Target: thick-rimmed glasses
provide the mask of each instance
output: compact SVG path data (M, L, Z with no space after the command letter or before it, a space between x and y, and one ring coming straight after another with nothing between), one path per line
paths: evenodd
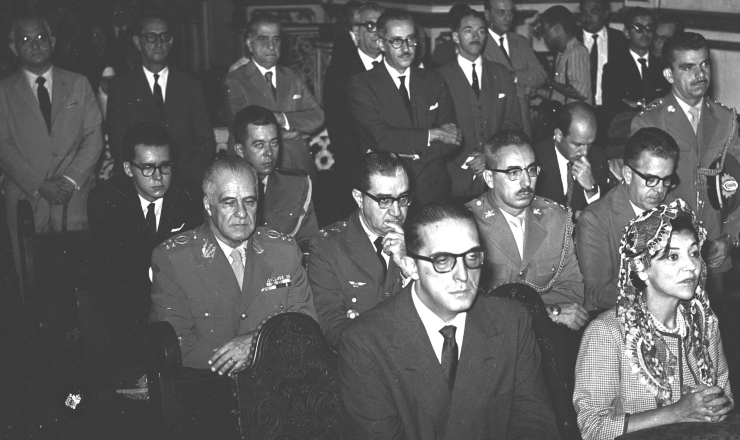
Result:
M158 169L162 175L167 175L171 173L173 165L172 163L164 163L158 166L154 165L145 165L141 166L133 162L130 163L134 166L139 169L144 177L151 177Z
M466 268L472 270L482 267L484 260L485 251L480 247L475 247L467 251L459 254L442 252L433 254L429 256L423 256L415 254L406 254L410 257L421 260L431 262L436 273L448 273L454 269L458 258L462 257L463 262Z
M662 178L658 176L652 175L647 175L640 172L634 168L628 165L631 170L645 181L645 185L648 187L656 187L661 181L663 187L667 188L671 188L676 187L678 183L675 174L670 175Z
M353 23L354 26L362 26L366 28L368 32L372 33L376 32L377 28L376 22L372 21L366 21L368 22L360 23Z
M405 42L409 48L417 46L418 42L417 38L415 36L411 36L404 39L399 37L388 40L390 39L380 38L384 41L388 42L392 48L396 49L400 49Z
M375 196L369 193L362 190L359 190L361 193L375 201L381 209L386 209L390 208L394 201L399 203L399 207L406 207L411 204L412 200L412 194L403 194L398 197L384 196Z
M144 33L140 35L149 43L155 43L159 39L163 43L167 43L172 40L172 36L169 32L155 33Z
M506 169L487 169L490 171L502 173L505 173L507 177L510 181L516 181L520 179L522 175L522 172L526 169L528 176L533 178L538 176L541 170L541 166L534 164L524 168L518 167L514 167Z

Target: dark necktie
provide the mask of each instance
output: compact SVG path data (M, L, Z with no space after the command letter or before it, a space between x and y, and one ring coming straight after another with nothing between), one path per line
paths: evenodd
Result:
M35 80L38 85L37 91L37 95L41 112L44 118L47 128L50 133L51 130L51 105L50 96L47 89L45 85L46 79L40 76Z
M272 81L273 73L270 71L266 72L265 73L265 78L268 83L270 86L272 94L273 99L277 104L277 99L276 88L274 85Z
M473 63L472 66L472 86L473 90L475 93L477 98L479 98L480 92L479 82L475 67L475 63Z
M148 205L145 220L147 231L153 238L156 234L156 230L157 228L156 221L155 208L155 204L156 203L152 202Z
M458 346L455 337L456 327L451 325L443 327L439 332L443 335L444 340L441 357L441 366L448 380L448 385L451 392L453 390L458 362Z
M412 109L408 91L405 84L405 76L399 76L400 85L399 90L401 97L406 107L411 120L413 126L414 121Z
M567 167L567 179L566 202L566 207L570 207L572 199L574 188L574 178L572 174L573 164L572 162L568 162Z
M265 185L261 180L258 185L259 193L258 203L257 216L257 225L262 225L264 221L265 205Z
M501 36L499 40L500 43L499 46L504 55L507 60L507 61L511 62L509 55L505 48L504 44L505 40L505 37Z
M651 98L649 95L650 94L650 90L648 78L648 72L647 59L643 58L639 58L638 61L641 67L640 69L642 78L643 90L643 97L647 100Z
M374 242L374 245L376 249L376 253L381 263L383 270L383 278L380 284L383 285L385 284L385 279L387 275L387 264L385 259L383 256L383 242L382 244L383 237L378 236Z
M598 40L599 35L593 33L593 44L590 53L591 75L591 82L592 94L595 98L596 94L596 90L598 79L598 62L599 58L598 49Z
M153 76L154 78L153 93L157 106L163 116L164 113L164 100L162 90L160 85L158 82L159 74L154 74Z
M374 61L372 62L373 68L374 68L382 64L381 63L380 61Z

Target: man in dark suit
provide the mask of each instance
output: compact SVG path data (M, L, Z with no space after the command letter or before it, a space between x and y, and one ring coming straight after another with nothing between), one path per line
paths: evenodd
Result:
M380 46L385 55L384 62L368 72L358 74L350 79L348 89L353 117L360 131L358 142L362 150L385 150L398 153L409 161L413 192L420 206L432 200L450 197L450 180L444 160L457 151L461 142L462 132L455 126L454 112L446 85L439 74L411 66L414 58L417 42L413 17L402 11L388 11L380 16L377 23Z
M301 77L289 68L276 65L280 56L281 24L277 17L268 13L254 14L247 27L249 37L246 42L253 55L252 61L230 73L223 80L227 105L228 120L232 121L237 112L248 105L258 105L273 111L280 125L283 148L282 156L278 164L282 168L300 169L313 175L315 167L309 149L309 134L321 127L324 122L324 112L307 87Z
M356 319L341 335L339 347L340 394L352 439L401 438L410 440L437 439L527 438L548 439L559 438L541 373L540 360L529 316L523 307L514 301L480 294L478 284L484 257L474 219L471 213L461 205L438 201L422 207L406 226L406 255L402 260L403 267L414 281L399 293Z
M305 313L316 319L311 290L301 263L301 252L293 239L270 229L255 226L257 206L257 175L253 167L240 157L218 157L206 170L203 182L204 204L208 217L207 223L193 230L187 231L161 244L154 250L152 258L153 283L150 321L169 321L173 326L179 340L183 366L201 369L209 368L220 374L229 374L247 367L250 361L250 346L259 324L271 313L293 311Z
M511 31L514 21L514 9L513 0L484 0L485 14L489 24L489 37L483 53L485 59L504 65L512 72L517 89L522 124L524 131L528 136L532 136L532 130L530 118L530 101L535 95L535 91L546 83L547 75L536 56L528 39Z
M485 15L472 9L458 15L453 26L453 39L457 46L457 54L456 59L439 69L450 91L454 107L456 119L463 133L462 150L446 164L452 180L452 197L461 198L471 198L479 196L486 188L481 174L485 168L485 161L483 147L490 136L502 129L521 129L521 119L515 85L511 73L501 65L484 59L480 56L487 38Z
M215 141L201 87L198 81L168 66L167 57L173 41L167 20L158 16L148 15L139 20L139 33L132 38L141 53L143 66L132 70L117 78L110 86L107 111L111 152L115 161L117 173L122 173L122 140L130 128L142 122L153 122L165 127L173 140L178 174L200 182L205 169L215 155Z
M591 148L596 136L597 124L592 106L579 101L566 104L558 113L553 138L544 138L533 147L538 164L542 167L542 171L536 182L535 194L571 208L577 218L581 211L589 204L600 198L607 191L605 178L608 174L608 166L606 156L601 148Z
M310 178L305 171L300 170L276 168L281 149L279 137L279 126L273 112L261 107L252 105L244 108L237 113L234 120L235 153L253 166L258 173L260 198L258 208L257 225L270 228L295 239L304 254L307 254L312 236L319 230L312 199L313 187Z
M654 208L662 204L673 184L677 183L675 176L675 169L678 159L678 147L674 139L662 129L651 127L641 129L629 139L625 147L623 173L624 179L622 183L607 193L605 197L587 207L580 217L575 230L575 241L585 285L585 306L587 310L609 309L615 306L619 289L617 285L621 260L619 251L624 228L628 222L643 212Z
M394 153L382 151L366 154L355 169L356 178L352 192L358 208L349 218L324 228L312 238L308 272L320 324L330 344L336 348L342 332L353 319L400 291L404 284L401 269L401 260L406 254L405 249L403 227L411 199L408 175L404 161Z

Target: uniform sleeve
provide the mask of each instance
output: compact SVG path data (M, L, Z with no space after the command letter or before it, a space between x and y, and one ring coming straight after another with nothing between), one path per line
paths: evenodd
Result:
M315 98L301 78L295 79L300 82L300 89L301 93L299 110L284 112L289 124L291 131L298 131L304 133L310 133L319 129L324 124L324 112Z
M542 299L547 304L552 304L564 302L575 302L583 306L584 302L584 287L583 278L575 252L575 247L572 235L566 236L566 244L568 247L563 268L559 277L549 291L545 293Z
M614 306L618 294L617 281L618 276L611 264L611 250L608 246L609 240L608 226L604 221L600 221L592 211L588 209L583 211L577 223L575 236L579 265L583 275L585 287L585 303L587 309L597 308L608 309Z
M76 152L75 157L63 174L74 180L79 188L85 187L88 181L93 175L94 168L103 149L102 126L102 118L99 105L90 85L88 80L84 77L80 79L82 86L82 90L84 102L84 108L79 111L84 111L83 122L83 126L78 134L80 142Z
M330 253L321 237L316 236L311 240L308 270L308 278L314 292L314 299L320 326L331 346L336 347L339 342L339 338L343 330L351 321L346 315L346 311L341 298L341 287L336 275L336 270L332 265L329 259Z
M291 284L288 294L288 303L285 311L298 312L303 313L312 317L313 319L318 321L313 300L313 294L305 271L301 263L302 259L302 254L296 243L294 244L293 251L293 261L294 269L291 278Z

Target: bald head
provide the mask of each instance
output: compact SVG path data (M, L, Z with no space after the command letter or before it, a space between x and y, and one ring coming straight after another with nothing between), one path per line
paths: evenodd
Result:
M562 107L557 116L556 121L556 126L554 133L555 146L562 155L571 162L587 155L590 148L596 137L597 127L595 114L593 108L588 104L579 101L568 104Z

